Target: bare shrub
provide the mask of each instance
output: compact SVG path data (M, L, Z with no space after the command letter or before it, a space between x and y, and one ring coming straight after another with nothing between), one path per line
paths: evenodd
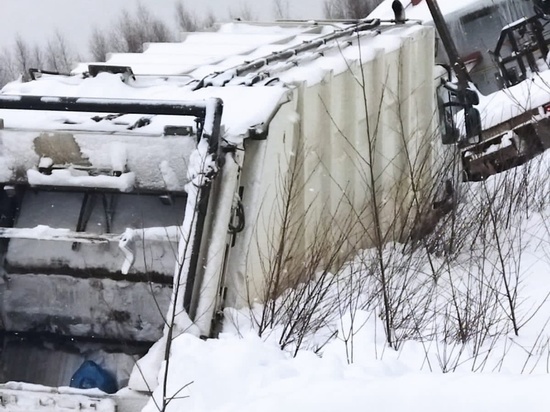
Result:
M530 273L524 262L525 251L541 246L532 244L533 236L528 239L525 235L529 218L545 210L548 206L548 188L544 174L544 162L536 158L525 165L491 177L484 181L462 185L460 200L448 219L441 222L436 235L429 236L425 241L432 248L436 249L446 268L439 280L438 295L444 298L438 306L435 327L438 331L437 358L443 372L450 372L466 364L472 371L483 371L495 358L495 348L507 339L508 334L519 336L522 328L538 314L548 295L537 302L526 304L528 296L521 296L524 277ZM526 362L539 363L544 351L525 349L529 355ZM494 368L501 369L504 358L498 360ZM541 331L537 340L544 341L546 335ZM443 249L440 242L453 245ZM505 345L504 353L510 348Z
M282 208L290 218L286 236L272 241L272 252L264 257L266 280L269 289L261 315L256 320L261 334L279 333L281 348L291 344L294 351L304 346L304 339L321 332L344 343L348 362L354 362L356 333L364 326L364 318L356 316L361 311L376 315L383 323L387 347L398 350L407 339L423 342L430 368L436 364L444 372L453 372L464 365L474 371L484 370L494 359L494 350L509 333L518 334L540 309L540 305L525 307L521 292L525 269L522 263L525 250L531 246L522 234L528 217L548 207L548 184L540 179L540 167L535 161L477 183L459 183L455 147L448 150L449 157L434 159L430 154L430 143L420 146L413 141L401 120L411 113L404 103L409 97L396 94L387 86L375 102L366 92L365 75L360 68L352 74L358 89L362 91L363 111L369 115L364 138L366 149L361 154L354 149L353 140L323 101L327 114L341 138L341 144L353 152L352 169L360 176L367 207L352 207L353 202L345 196L340 200L341 207L349 208L348 234L359 228L364 242L351 243L355 259L329 272L322 269L324 260L314 257L317 250L329 260L347 246L342 238L333 239L324 244L321 228L309 260L298 259L307 269L289 264L296 254L290 245L300 240L296 234L303 230L299 219L292 223L292 207ZM392 155L402 164L400 179L389 182L380 171L386 168L377 154L385 142L380 136L381 113L388 117L388 110L393 110L391 118L403 150ZM281 192L291 205L290 192L303 190L298 186L287 192L293 181L288 181ZM440 137L424 135L419 141L429 142ZM436 363L432 363L434 353L427 342L433 342ZM325 168L319 159L318 168Z
M266 256L262 257L261 265L264 276L263 306L260 314L256 316L253 311L253 318L260 336L270 335L276 333L280 348L291 350L295 354L306 345L307 339L331 323L334 319L337 301L331 293L338 279L334 274L342 268L351 251L347 235L356 223L354 217L350 216L342 221L333 215L327 220L317 220L311 206L303 207L302 198L308 179L303 177L303 168L301 152L291 155L288 173L280 172L281 179L276 201L271 213L270 226L276 228L274 232L270 232L270 241ZM313 243L304 248L303 235L306 226L314 227L314 233L311 237ZM346 199L341 199L343 208Z
M391 118L402 119L405 115L405 102L411 97L394 94L387 85L381 85L382 95L375 102L366 92L367 82L362 63L357 70L348 69L367 124L357 130L365 147L361 153L354 143L356 137L346 134L345 128L331 112L327 103L320 97L333 130L340 141L336 143L346 148L347 164L357 178L354 189L347 188L344 180L336 178L319 156L316 167L309 164L310 169L327 176L336 193L342 194L335 207L324 209L319 218L312 203L303 206L303 185L310 177L304 177L298 154L293 159L292 169L278 191L281 206L275 215L280 232L271 238L270 251L263 261L266 289L261 315L256 320L260 335L276 330L282 347L292 343L297 351L307 334L314 334L334 321L335 313L347 313L351 319L345 328L340 326L340 339L345 342L349 362L353 361L353 338L360 325L354 325L358 310L376 313L383 322L387 346L397 349L404 340L424 337L425 330L432 321L434 292L440 268L431 264L432 270L426 270L426 254L412 247L410 232L427 208L433 208L440 191L440 182L447 172L445 168L436 169L441 173L433 175L430 151L431 131L407 132L401 120L391 123L395 129L391 131L399 148L389 154L383 151L389 137L382 138L382 113L386 110L393 111ZM308 253L299 254L305 227L314 227L313 236L308 237ZM358 253L353 265L341 263ZM312 163L316 151L306 150ZM395 240L401 240L406 245L396 248ZM353 190L359 194L360 204L354 199ZM345 276L340 273L344 269L354 274ZM360 248L370 248L361 253Z
M364 263L360 255L353 260L338 274L336 287L337 299L338 304L336 306L338 310L339 326L336 336L344 343L346 359L349 364L353 363L355 358L355 336L365 327L366 321L359 316L360 311L373 305L374 294L369 294L367 276L364 271Z

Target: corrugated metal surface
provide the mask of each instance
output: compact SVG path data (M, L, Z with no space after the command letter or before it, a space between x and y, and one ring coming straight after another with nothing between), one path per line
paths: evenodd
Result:
M336 245L341 237L347 237L340 254L344 259L348 250L402 238L417 196L421 199L423 189L431 183L432 148L435 129L434 82L433 75L434 37L431 29L419 28L405 33L387 33L387 39L391 46L363 37L359 47L356 41L343 52L338 50L346 65L316 63L323 69L318 82L302 82L297 85L292 100L283 105L271 123L268 138L263 142L245 142L246 157L242 180L245 186L245 202L248 219L249 232L243 236L234 255L249 256L245 264L234 262L231 267L235 290L230 300L240 303L265 296L265 277L279 245L287 191L293 189L290 222L285 241L295 243L285 247L294 249L293 259L305 259L309 250L320 246L325 239ZM300 262L289 262L289 269L298 267ZM338 59L337 55L326 55L326 59ZM295 272L288 277L301 276ZM247 283L248 289L241 289Z

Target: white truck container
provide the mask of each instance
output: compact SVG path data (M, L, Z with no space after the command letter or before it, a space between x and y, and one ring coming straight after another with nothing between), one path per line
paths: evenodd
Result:
M291 213L294 259L300 259L316 244L322 226L328 239L343 239L341 257L358 248L406 236L419 199L430 199L440 165L441 145L435 137L437 122L434 77L434 30L416 23L396 24L366 19L358 22L292 22L272 24L229 23L218 26L214 32L184 33L179 43L145 45L143 54L111 54L105 64L80 64L70 76L33 71L34 81L9 83L0 94L0 151L2 283L0 287L3 349L0 355L2 381L20 381L52 387L66 386L82 361L91 359L116 378L119 389L126 386L133 363L156 341L171 342L166 322L208 337L214 335L225 306L244 306L267 297L266 262L288 233L280 212L286 208ZM29 387L0 389L3 407L15 411ZM124 395L111 398L123 409ZM301 274L288 272L289 279Z

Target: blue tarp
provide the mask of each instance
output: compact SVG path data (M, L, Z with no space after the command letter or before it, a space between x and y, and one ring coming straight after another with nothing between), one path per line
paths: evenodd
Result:
M70 383L70 387L84 389L97 388L107 393L115 393L117 390L117 383L113 376L94 362L87 359L72 376Z

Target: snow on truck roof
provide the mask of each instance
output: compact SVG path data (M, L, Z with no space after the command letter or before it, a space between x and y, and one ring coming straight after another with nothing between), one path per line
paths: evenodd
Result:
M244 138L250 128L262 124L270 118L281 102L285 101L295 82L318 83L323 77L323 72L346 70L348 62L359 58L359 49L347 47L350 39L358 36L352 32L347 36L323 42L300 53L289 53L286 58L272 61L266 59L300 46L320 40L350 26L305 22L301 24L261 25L234 23L221 24L216 32L185 33L181 42L146 44L144 53L114 53L109 55L106 65L129 66L136 77L121 81L121 74L100 73L95 77L88 76L89 63L80 63L70 76L45 75L31 82L14 81L2 89L1 95L61 96L172 101L201 101L214 96L224 101L223 125L227 136ZM89 114L36 112L31 117L27 111L0 110L0 115L6 128L101 131L112 132L119 130L136 134L162 134L164 126L182 123L192 125L193 120L157 115L147 124L133 130L125 130L143 116L133 115L122 116L110 121L94 121ZM362 60L370 60L369 49L393 49L401 43L399 39L417 28L408 26L379 32L369 31L361 33L361 41L372 47L362 47ZM249 63L262 60L267 64L239 72L237 68Z
M28 81L18 80L8 84L0 91L0 96L17 99L21 96L45 96L41 101L54 97L84 98L152 101L156 103L201 102L214 97L223 100L222 130L224 140L238 144L252 131L262 132L281 104L290 100L297 83L314 84L321 81L328 72L336 73L346 71L352 61L373 59L375 49L390 51L398 48L406 36L421 27L417 25L390 26L368 30L368 23L358 35L349 24L318 24L314 22L263 24L229 23L218 26L216 31L182 34L182 42L146 44L143 53L112 53L99 70L92 70L97 63L80 63L70 75L39 74L36 80ZM76 161L96 169L109 169L114 164L126 163L130 171L137 171L136 176L115 180L113 189L127 191L133 188L183 190L185 183L185 166L181 159L188 159L194 143L196 127L194 116L179 116L94 113L0 109L4 127L0 132L0 182L12 182L16 174L26 170L29 182L36 173L30 172L45 155L36 153L36 131L47 138L54 132L65 136L56 136L62 146L75 146L81 152ZM157 138L164 135L168 126L190 130L187 136ZM121 73L107 66L127 66L132 72ZM360 38L362 47L348 47ZM108 187L111 183L101 182L100 187ZM147 153L147 161L143 161L143 153Z

